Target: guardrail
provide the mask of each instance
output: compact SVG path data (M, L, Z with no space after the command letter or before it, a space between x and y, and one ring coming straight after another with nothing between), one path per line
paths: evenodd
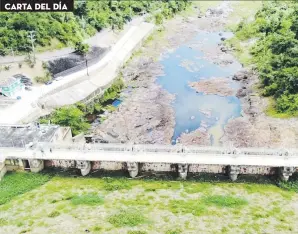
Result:
M84 143L80 144L66 143L56 143L40 142L36 144L36 147L41 148L49 148L62 150L97 151L108 151L121 152L126 151L130 152L159 153L167 153L190 154L223 154L246 155L273 156L298 156L298 149L290 148L292 149L275 148L277 149L265 148L250 148L216 147L199 147L195 146L173 145L157 145L125 144L120 144L111 143L107 144L99 143Z

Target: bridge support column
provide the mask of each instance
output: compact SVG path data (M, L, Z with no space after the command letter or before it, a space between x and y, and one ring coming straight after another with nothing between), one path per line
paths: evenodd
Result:
M240 166L236 165L232 165L228 167L229 178L233 181L236 181L240 172Z
M296 171L296 167L282 167L278 168L278 170L279 178L283 181L288 181L289 177L293 175L292 174Z
M129 173L130 177L134 178L135 177L138 175L139 169L139 164L136 162L127 162L127 169Z
M40 172L40 171L44 169L44 162L43 160L35 159L31 159L33 160L28 160L30 168L30 171L34 173Z
M89 174L91 170L91 162L89 161L76 161L76 168L80 169L82 177L83 176L85 176Z
M0 182L2 178L3 178L7 171L7 169L5 165L5 162L0 162Z
M180 178L184 180L186 180L188 171L188 164L178 164L178 172L179 178Z

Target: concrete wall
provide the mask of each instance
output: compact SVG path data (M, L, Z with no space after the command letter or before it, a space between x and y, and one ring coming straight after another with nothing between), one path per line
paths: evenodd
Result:
M176 172L178 164L162 163L139 163L139 172ZM192 164L188 166L188 172L193 173L203 173L224 174L228 174L227 165L202 165ZM92 167L92 170L117 171L127 171L127 166L125 162L105 162L95 161L91 163ZM240 166L240 170L239 174L271 175L278 174L277 167L272 167L250 166ZM75 168L76 166L75 160L45 160L45 167L52 168L50 167L67 168Z

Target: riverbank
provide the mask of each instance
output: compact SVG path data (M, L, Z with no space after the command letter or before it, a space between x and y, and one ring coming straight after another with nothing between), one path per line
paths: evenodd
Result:
M231 144L235 147L257 147L278 148L276 147L285 148L296 148L298 144L298 122L297 118L284 119L280 118L274 118L266 115L266 110L270 104L269 99L260 96L256 87L257 87L259 81L257 72L253 72L251 68L245 68L233 78L239 80L242 88L238 91L237 95L240 99L242 104L242 116L234 119L231 119L225 127L225 134L223 140L224 144Z

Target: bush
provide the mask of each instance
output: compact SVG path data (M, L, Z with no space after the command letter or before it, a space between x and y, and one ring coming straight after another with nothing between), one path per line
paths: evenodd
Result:
M44 76L37 76L33 79L38 83L45 83L51 80L51 77L46 75Z
M75 45L75 49L78 54L85 55L88 53L89 49L89 45L85 43L79 42L78 41Z

